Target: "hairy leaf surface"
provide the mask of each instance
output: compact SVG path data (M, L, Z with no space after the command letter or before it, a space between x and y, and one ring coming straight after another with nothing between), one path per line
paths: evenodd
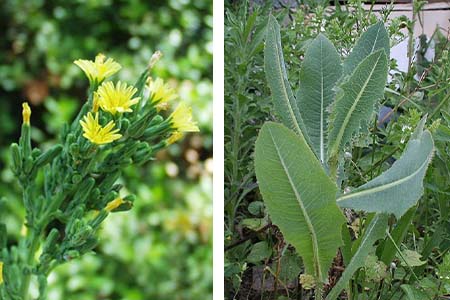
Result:
M365 260L368 255L372 251L374 243L379 239L384 238L387 227L388 214L377 214L372 220L369 224L365 231L364 235L358 248L355 253L352 257L349 263L346 267L344 272L339 280L328 295L326 299L331 300L337 299L339 295L353 275L360 267L364 266Z
M307 273L311 274L323 282L327 280L328 270L338 248L342 244L341 227L345 220L335 201L337 187L326 174L321 165L304 139L282 125L267 121L262 128L256 142L255 159L255 168L260 190L272 220L281 230L286 240L295 247L303 259Z
M399 219L410 207L416 204L423 192L423 181L428 165L432 158L434 145L431 133L427 130L423 131L423 119L408 143L404 152L400 158L388 170L369 182L361 186L352 192L338 197L337 202L340 207L344 207L367 211L367 212L392 213Z
M344 62L343 67L343 72L344 76L349 75L355 70L359 63L361 63L366 57L380 49L384 49L388 59L390 51L389 37L384 25L381 21L376 24L369 27L367 31L363 33L359 39L349 55Z
M381 49L366 58L358 66L353 73L340 87L341 89L333 106L330 118L329 137L329 158L335 158L344 147L359 130L360 126L369 120L374 110L374 106L379 99L383 97L385 84L386 84L388 67L385 50Z
M290 85L285 67L281 43L280 32L280 28L276 20L273 16L270 16L267 26L267 32L264 53L265 70L267 81L271 91L275 109L283 124L292 129L298 134L304 137L309 142L304 123L300 114L298 106Z
M300 73L300 88L297 96L298 106L314 151L323 163L326 161L326 154L328 118L329 115L328 108L333 101L335 96L333 89L342 74L342 69L340 57L332 43L323 35L320 34L311 43L307 49Z

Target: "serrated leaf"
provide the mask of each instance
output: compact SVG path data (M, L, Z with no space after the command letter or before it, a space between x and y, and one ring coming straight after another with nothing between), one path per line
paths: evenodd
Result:
M336 186L326 174L321 165L304 139L282 125L267 121L263 126L256 141L255 158L255 169L261 193L273 223L279 227L286 240L294 246L303 259L306 273L310 274L322 282L326 282L329 268L338 248L342 244L341 227L345 220L335 201Z
M361 267L365 265L366 258L373 249L373 246L376 241L384 237L387 226L388 215L384 214L377 214L371 221L366 229L361 241L360 245L351 259L349 263L346 267L341 277L337 283L333 288L326 298L328 300L333 300L337 298L341 292L345 287L347 283L352 277L355 272Z
M264 58L265 70L267 81L271 91L275 109L282 122L289 128L293 129L297 134L304 137L309 143L309 139L306 134L306 130L288 79L282 50L280 32L280 28L275 18L271 15L268 20L264 53Z
M349 55L345 60L343 66L343 72L344 76L349 75L353 72L360 63L368 56L380 49L384 49L388 59L390 51L389 37L384 25L381 21L368 28L368 30L361 35L356 44Z
M346 144L350 142L351 138L357 134L362 124L366 124L373 113L375 105L379 99L383 97L385 84L386 84L388 67L385 52L381 49L366 58L355 70L353 74L344 82L340 86L341 91L338 93L337 98L332 108L332 112L330 116L329 139L329 145L328 150L329 154L329 158L335 159L340 151L341 152Z
M340 207L352 208L358 210L363 210L368 212L391 213L399 218L411 207L416 204L423 192L423 181L428 165L431 160L433 153L433 140L431 134L428 130L423 131L423 119L409 141L400 159L395 162L391 168L374 179L356 189L352 192L338 197L337 202Z
M305 56L300 73L300 80L299 91L297 95L298 106L314 151L323 164L326 160L327 130L329 113L328 108L333 101L335 96L334 86L342 75L341 58L332 44L324 35L320 34L309 45L306 51Z

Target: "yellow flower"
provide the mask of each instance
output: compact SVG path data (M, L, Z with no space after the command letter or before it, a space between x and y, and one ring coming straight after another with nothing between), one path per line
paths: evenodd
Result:
M119 81L116 86L111 82L106 82L101 85L98 89L96 93L98 99L98 105L105 111L112 113L112 114L128 112L132 112L131 106L139 102L140 97L131 98L137 91L136 87L131 86L127 86L127 84Z
M4 283L3 282L3 262L0 261L0 284Z
M108 203L106 207L105 208L106 211L110 212L117 208L122 204L124 203L123 199L119 197L114 200Z
M178 131L174 131L171 135L167 140L167 144L170 145L176 142L181 139L183 135L182 134L182 133Z
M27 102L24 102L22 105L23 109L22 113L23 117L23 123L27 125L30 125L30 122L31 110Z
M200 130L199 129L196 123L192 119L192 110L189 106L188 108L185 103L180 103L173 113L170 115L169 119L171 123L171 127L176 131L181 132L197 132Z
M96 144L105 144L110 143L122 137L122 135L117 133L120 130L118 129L113 130L115 123L111 120L104 128L99 124L98 117L98 113L95 113L95 118L91 112L89 112L80 122L84 132L83 136L93 143Z
M95 57L95 61L85 60L79 59L73 62L83 70L86 75L91 83L98 83L102 82L105 78L109 77L116 73L121 69L121 65L114 61L113 59L109 58L105 60L106 57L100 53Z
M164 84L164 82L160 77L155 80L150 80L149 87L151 95L151 101L155 104L158 111L165 110L168 108L168 102L172 100L177 98L178 96L174 89L168 84Z

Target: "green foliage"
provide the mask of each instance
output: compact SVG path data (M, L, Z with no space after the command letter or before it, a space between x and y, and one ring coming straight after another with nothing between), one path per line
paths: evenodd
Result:
M20 183L23 193L23 202L26 214L24 224L26 231L25 236L19 240L17 246L2 245L1 256L4 277L0 283L0 294L2 299L26 300L30 298L29 286L33 277L39 284L39 299L47 299L47 275L59 265L77 258L92 251L98 244L97 233L102 223L111 212L124 211L132 208L135 197L131 195L119 196L122 185L116 183L125 166L150 161L156 153L169 145L168 138L176 129L176 117L171 115L165 118L158 114L153 100L148 92L146 97L143 92L145 85L136 85L134 94L142 95L139 104L133 106L133 113L112 114L104 108L96 113L96 118L89 121L85 113L94 109L93 97L104 78L91 81L87 102L83 106L78 116L71 125L65 124L61 133L59 143L42 154L40 148L33 148L31 142L30 115L31 111L27 103L23 103L23 123L19 144L11 144L12 171ZM110 126L120 133L114 140L104 138ZM150 75L149 70L145 70L139 80L145 83ZM3 230L1 240L7 240L7 224L2 223ZM43 183L37 181L38 175L44 176ZM99 122L110 125L102 126ZM36 252L42 247L40 254ZM131 96L127 101L131 103Z
M341 299L407 299L408 295L404 287L408 286L431 299L448 294L443 288L446 276L441 277L437 273L449 248L449 204L448 200L450 176L448 165L450 157L448 133L449 119L449 89L448 80L450 67L447 37L438 30L430 37L421 36L417 51L414 53L414 23L421 20L418 11L423 4L415 3L416 21L406 16L395 17L389 16L393 6L389 4L375 15L374 10L355 0L347 2L345 6L326 7L303 5L296 9L274 9L262 8L253 2L247 5L237 2L226 2L227 14L231 13L235 17L233 25L226 23L226 32L237 24L252 20L255 25L244 43L235 43L225 52L230 54L225 61L225 70L235 70L236 82L243 82L239 89L246 90L245 97L240 96L241 103L251 103L251 113L239 114L248 117L243 140L252 140L263 122L277 118L283 122L276 108L268 110L267 100L270 96L269 83L262 78L263 56L261 51L255 51L251 57L247 56L244 64L236 64L236 54L261 35L261 25L266 23L270 13L279 21L281 46L286 73L292 91L298 102L303 71L309 45L320 34L327 36L341 57L348 57L363 32L384 22L389 38L384 47L379 43L380 48L393 47L408 37L410 64L407 72L399 70L394 59L389 60L390 78L381 101L381 107L365 120L365 127L359 130L359 135L353 136L344 150L343 159L339 161L338 182L341 188L337 196L350 193L390 169L400 158L421 118L428 114L426 127L433 137L435 150L434 155L423 180L423 194L420 200L399 219L389 215L384 226L391 236L387 239L375 239L369 248L373 263L356 267L355 273L345 276L350 279L343 285L345 292L337 296ZM280 280L280 276L287 266L277 262L288 253L297 254L287 243L277 227L271 225L267 209L259 209L257 215L252 203L262 201L257 189L243 190L241 201L231 222L229 212L225 212L227 224L234 223L234 229L227 232L225 236L227 271L226 279L226 299L313 299L313 291L305 288L315 288L315 279L305 276L303 262L297 261L297 279ZM357 251L374 216L363 212L344 209L349 228L343 228L343 244L329 271L330 284L323 287L325 293L331 290L348 266L353 254ZM273 250L271 256L255 264L248 262L247 257L254 244L265 240ZM404 264L401 253L406 249L417 252L426 263L422 266L412 267ZM240 174L253 189L255 181L252 166L249 172ZM238 156L240 162L247 162L254 156L251 150ZM231 120L239 115L231 105L225 108ZM238 97L235 84L225 92ZM265 276L255 277L262 264ZM306 118L301 107L299 111L306 127ZM379 282L373 279L380 278L376 270L385 277ZM430 52L436 54L432 60L427 58ZM382 262L387 268L387 272L380 272L384 269ZM232 145L232 140L226 140L226 144ZM256 13L255 19L247 17ZM244 239L244 244L234 245ZM244 98L256 101L244 102ZM229 276L231 268L236 272ZM346 81L342 77L339 84Z
M288 128L293 129L296 133L304 138L308 136L305 135L306 129L303 120L300 114L299 108L291 88L287 75L286 68L283 56L280 35L280 28L276 20L273 16L270 16L267 26L266 41L264 51L265 70L268 84L271 90L274 107L282 121Z
M210 298L212 291L212 244L211 233L212 159L212 1L173 1L165 2L127 1L22 1L8 0L0 2L0 27L4 28L0 50L0 92L2 108L0 112L0 195L4 196L0 212L2 222L8 224L7 244L16 245L19 239L25 212L21 202L20 188L10 170L9 144L19 136L20 103L25 100L33 101L31 137L33 146L40 147L44 152L56 142L62 125L73 119L75 113L85 100L86 81L82 80L81 73L71 62L78 57L91 58L100 51L122 62L125 68L118 76L122 81L133 82L147 64L152 53L158 49L164 52L163 60L155 66L153 75L165 78L177 77L168 83L177 88L181 99L193 104L193 112L202 130L200 134L187 137L184 142L159 153L157 161L137 167L128 167L118 181L125 186L123 192L132 191L137 195L133 210L125 214L117 213L107 218L100 229L102 238L95 249L95 255L88 254L80 260L73 260L52 272L48 290L50 299L137 299ZM37 282L31 282L32 291L37 292Z
M324 35L320 35L309 44L302 65L300 72L300 78L299 89L297 95L298 106L304 121L307 133L311 140L311 145L322 163L326 163L327 145L328 138L327 133L327 127L329 115L329 107L333 101L335 96L334 88L342 73L341 58L332 44Z
M392 166L389 170L383 173L379 176L349 193L339 196L336 200L339 206L359 210L363 210L368 212L387 213L393 213L398 219L410 208L414 206L423 193L423 181L425 173L433 155L433 140L431 134L428 130L422 131L426 118L424 118L417 127L415 132L409 141L403 154ZM399 199L393 202L392 199Z
M387 55L387 59L389 59L390 48L389 41L389 37L383 22L380 21L374 25L368 28L361 36L358 40L356 44L349 55L344 61L343 66L343 75L349 75L353 73L353 72L364 59L373 53L377 52L380 49L384 49L385 54Z
M272 220L282 231L286 240L294 246L302 257L306 273L312 275L323 283L327 281L330 264L336 254L338 247L342 245L341 227L345 221L335 202L336 186L325 173L316 157L303 139L285 127L275 123L266 123L263 127L256 142L255 157L255 167L260 189ZM304 178L308 178L307 182Z
M366 57L357 67L347 80L339 86L340 90L332 107L332 111L330 115L329 130L329 151L328 155L330 160L334 161L338 159L338 155L344 151L344 147L348 144L355 135L359 133L361 127L367 127L366 122L373 115L374 109L374 105L382 98L387 78L387 63L385 51L381 49Z
M360 268L365 265L366 259L371 251L373 251L373 246L376 241L380 239L384 238L387 227L388 214L377 214L371 221L365 230L364 234L359 242L359 245L355 252L354 252L350 261L346 266L345 270L338 282L327 296L327 299L336 299L349 281L355 272Z
M249 14L247 1L243 1L235 12L227 9L225 23L225 81L225 135L224 139L225 147L225 209L226 213L225 230L227 236L234 231L238 210L242 208L246 209L244 202L246 195L250 194L256 187L254 176L253 162L251 155L258 130L269 110L269 94L264 84L265 80L262 52L264 47L263 40L265 33L266 17L264 16L265 8L257 7Z
M267 75L276 107L280 107L281 117L285 124L292 127L296 132L301 131L298 136L281 125L270 123L263 126L256 144L255 166L260 189L272 220L279 227L287 241L295 247L303 259L306 274L313 274L318 283L326 282L328 278L327 271L338 247L342 245L340 237L342 223L330 224L335 229L334 238L329 243L330 256L320 257L321 246L319 242L321 238L328 239L331 229L325 221L313 222L314 218L332 219L336 222L338 214L335 199L339 205L369 212L394 214L399 218L418 201L423 192L422 182L433 152L433 140L429 131L424 131L425 118L420 122L408 143L402 157L386 172L351 193L335 198L335 192L331 191L329 196L321 195L335 185L328 186L330 179L319 164L307 142L308 132L298 123L293 108L296 103L291 98L289 84L283 64L281 51L277 50L278 55L274 55L274 49L278 49L280 39L277 35L278 29L275 18L270 18L268 25L265 56ZM378 40L388 41L387 33L376 24L362 36L352 52L357 54L349 57L351 66L361 61L351 74L340 85L340 90L332 104L332 111L328 122L330 130L329 143L330 176L333 181L337 173L339 155L355 135L361 131L360 127L367 128L367 121L372 115L375 106L384 93L388 68L385 49L370 51L379 44L386 45ZM330 294L329 299L335 299L351 278L354 272L364 265L365 259L376 241L383 238L386 226L387 214L379 214L374 217L362 240L356 243L357 247L342 277ZM321 114L323 98L316 97L312 100L317 102L316 108ZM320 203L320 198L325 198L326 204L322 204L321 209L313 204ZM321 296L321 284L315 288L317 297ZM314 81L314 74L310 72L302 76L303 81L310 75ZM284 94L286 102L275 100ZM299 204L300 209L297 213L292 203ZM334 214L329 205L335 206ZM315 55L307 50L306 55ZM314 262L314 273L310 271ZM329 213L336 216L330 218ZM322 123L320 118L316 122ZM320 52L320 48L314 52Z

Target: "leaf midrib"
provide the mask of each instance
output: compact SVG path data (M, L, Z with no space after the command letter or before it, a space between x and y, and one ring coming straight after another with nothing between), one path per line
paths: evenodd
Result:
M379 192L401 184L406 181L407 181L416 175L428 164L430 158L431 157L427 156L426 160L422 163L418 169L409 175L405 177L399 179L392 182L364 190L339 197L336 201L338 202L352 198L356 196L363 196L367 194Z
M356 99L350 109L339 131L335 142L333 146L333 153L337 152L337 148L338 148L341 142L343 135L351 116L352 116L353 112L361 99L362 96L368 84L371 79L381 57L381 51L371 71L359 93Z
M379 33L381 29L381 26L378 26L378 29L376 35L375 40L372 46L372 48L370 52L370 53L374 53L373 52L375 49L375 45L377 44L378 40Z
M302 132L300 127L299 126L298 121L292 108L290 103L288 93L287 95L287 90L284 77L283 78L283 73L281 68L281 64L280 55L282 55L282 51L277 40L275 39L276 56L276 61L277 59L276 69L279 73L281 81L282 87L282 93L283 93L285 97L283 98L286 100L288 108L290 114L297 132L302 136ZM271 27L272 35L273 33L276 37L276 30L275 30L272 25Z
M321 83L321 101L320 122L320 158L322 163L324 163L325 159L324 148L324 130L323 126L324 118L324 81L323 52L323 42L321 38L320 41L320 57Z
M269 132L276 151L287 177L296 197L298 203L305 219L311 235L313 243L313 248L314 262L316 277L320 279L322 276L320 265L320 259L318 251L318 246L317 235L314 229L313 225L305 207L302 202L301 198L297 190L296 186L291 178L290 174L283 158L278 147L271 130L269 128Z

